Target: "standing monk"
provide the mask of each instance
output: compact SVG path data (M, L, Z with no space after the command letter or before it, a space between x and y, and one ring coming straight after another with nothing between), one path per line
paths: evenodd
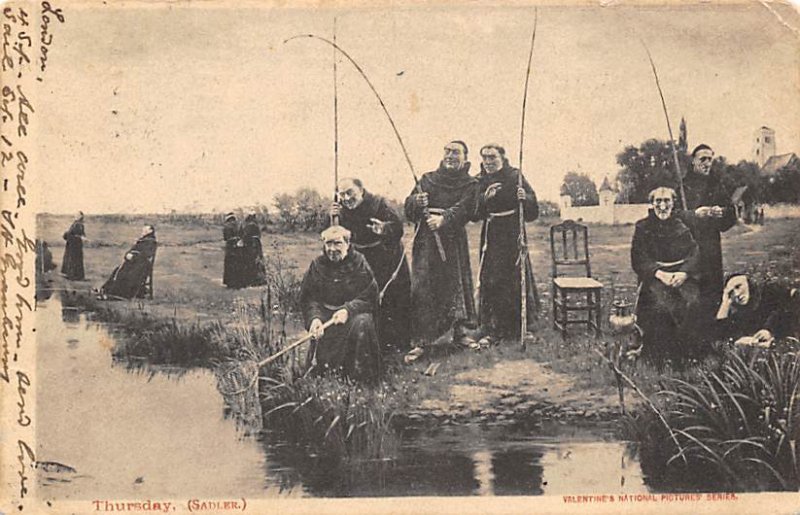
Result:
M681 212L681 217L689 227L699 248L700 308L698 315L705 323L699 327L713 327L715 314L720 301L723 287L723 267L721 247L721 233L731 228L736 222L736 214L729 197L725 192L718 177L711 170L714 152L708 145L700 144L692 151L692 165L683 182L686 199L687 212Z
M465 225L474 213L477 180L469 175L468 148L462 141L452 141L444 146L444 157L438 169L423 175L418 186L405 200L406 219L419 224L413 245L412 304L412 333L417 346L405 357L408 363L422 356L424 344L431 342L453 328L453 341L465 345L476 343L466 335L466 324L475 318L472 277ZM440 239L443 249L439 249L436 234Z
M255 212L250 212L245 218L241 233L241 238L243 245L241 275L244 287L264 285L267 282L265 265L261 240L261 230L256 220L256 216Z
M244 284L242 276L242 270L243 260L242 258L244 245L241 238L239 225L236 217L234 213L230 212L225 217L223 228L223 237L225 244L223 271L223 284L230 288L241 288Z
M482 166L479 181L475 221L483 220L481 235L479 275L479 318L481 338L479 345L484 346L492 344L496 338L513 338L519 336L521 307L520 296L519 245L520 229L518 209L521 200L523 204L525 221L537 220L539 212L536 196L526 179L522 177L522 187L518 187L519 170L510 166L503 147L490 143L481 149ZM526 256L525 265L526 274L527 318L529 322L537 319L539 302L529 257Z
M374 318L378 303L378 288L371 270L364 256L350 248L351 232L341 226L331 226L321 233L324 243L323 254L312 261L302 281L300 299L305 326L316 341L309 348L309 364L316 364L320 369L338 372L349 378L370 382L380 378L381 366L380 349L378 344ZM335 322L325 330L323 324L331 319Z
M356 178L344 178L339 183L339 193L340 203L332 204L331 215L340 217L340 224L352 232L351 246L364 255L372 270L381 293L378 329L380 341L386 348L406 352L409 345L410 304L411 286L409 270L401 241L403 233L403 223L398 213L393 210L384 198L366 191L361 181Z
M63 235L64 240L66 240L65 249L62 263L61 274L69 280L81 281L85 279L84 265L83 260L83 241L85 237L84 220L84 216L83 212L79 212L78 218L73 222L68 230Z

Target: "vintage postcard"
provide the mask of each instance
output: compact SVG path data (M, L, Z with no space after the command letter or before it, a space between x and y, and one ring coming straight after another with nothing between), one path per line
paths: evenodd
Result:
M443 2L368 2L12 0L2 3L2 131L0 135L2 274L0 513L708 513L797 513L800 370L800 17L797 5L774 1L708 2Z

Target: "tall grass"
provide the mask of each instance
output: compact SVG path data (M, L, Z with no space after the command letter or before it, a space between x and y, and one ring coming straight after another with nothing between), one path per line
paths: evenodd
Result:
M724 350L724 360L716 367L699 371L697 380L691 382L675 377L664 379L664 387L659 393L663 414L677 439L677 444L670 440L667 430L651 412L640 410L627 421L628 434L639 441L643 468L653 482L674 485L703 485L708 488L754 491L765 490L797 490L800 484L797 461L796 442L799 435L797 397L800 390L800 358L797 354L733 348Z

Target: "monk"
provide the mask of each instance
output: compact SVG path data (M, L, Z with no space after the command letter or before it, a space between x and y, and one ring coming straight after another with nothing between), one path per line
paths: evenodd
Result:
M380 313L378 326L379 338L386 351L408 351L409 341L411 283L409 269L401 241L403 234L403 223L399 215L383 197L368 192L364 187L362 181L356 178L344 178L339 183L339 202L334 202L331 208L331 215L339 218L339 223L352 232L351 246L364 255L374 274L380 293Z
M469 347L477 342L469 335L468 326L476 321L473 299L473 284L467 237L465 226L474 212L477 180L469 175L468 147L463 141L455 140L445 145L443 158L437 170L423 174L418 186L405 200L405 213L408 220L417 224L412 253L412 335L415 345L406 356L406 362L412 362L424 354L424 347L452 330L452 342Z
M477 199L477 208L473 221L483 220L483 226L481 232L479 278L479 319L481 338L478 343L481 347L490 345L503 338L517 338L520 332L520 297L519 240L520 230L518 205L522 201L524 209L525 222L537 220L539 212L536 194L523 176L522 187L518 187L519 170L510 166L504 148L495 144L488 144L481 149L482 160ZM526 270L527 320L532 323L538 315L539 301L529 256L524 265Z
M85 238L84 217L83 212L79 212L77 219L72 223L70 227L63 235L64 240L66 241L61 270L61 274L69 280L80 281L85 280L85 275L83 257L83 242Z
M223 284L229 288L241 288L244 284L242 276L243 252L244 245L241 238L240 229L235 213L231 212L226 214L223 226L223 237L225 245L223 268Z
M145 283L152 271L157 245L155 229L153 225L144 225L141 235L130 250L126 253L122 264L116 267L109 278L100 290L100 298L105 299L121 299L144 298L146 291Z
M261 230L256 220L256 216L255 212L250 212L245 218L241 231L241 240L243 244L242 261L242 270L241 275L243 287L256 286L263 285L267 283L265 265L261 240Z
M789 338L800 339L800 291L796 288L792 288L772 282L760 282L744 274L732 274L726 281L723 291L720 306L716 316L722 327L724 335L735 340L737 344L748 346L770 347L777 341Z
M631 248L631 263L640 283L640 295L638 303L638 322L644 334L644 351L652 357L663 358L670 357L679 358L695 354L696 321L695 314L699 301L699 250L690 230L679 217L674 207L678 196L673 188L659 187L649 193L651 205L648 216L636 223Z
M323 254L313 260L303 278L300 295L300 301L306 329L314 339L309 348L307 365L321 372L333 372L358 381L373 382L380 378L382 365L375 324L378 307L378 287L369 265L363 255L351 247L351 232L342 226L332 226L322 232ZM333 325L325 328L324 323L333 320Z

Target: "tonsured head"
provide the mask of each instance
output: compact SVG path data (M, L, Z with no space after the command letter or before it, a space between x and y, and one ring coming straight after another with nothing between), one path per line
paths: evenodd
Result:
M694 171L702 175L708 175L710 172L714 157L714 151L708 145L703 144L696 146L692 153L692 166Z
M506 161L505 150L502 146L494 144L488 144L481 148L480 153L483 166L487 173L494 173L502 169Z

